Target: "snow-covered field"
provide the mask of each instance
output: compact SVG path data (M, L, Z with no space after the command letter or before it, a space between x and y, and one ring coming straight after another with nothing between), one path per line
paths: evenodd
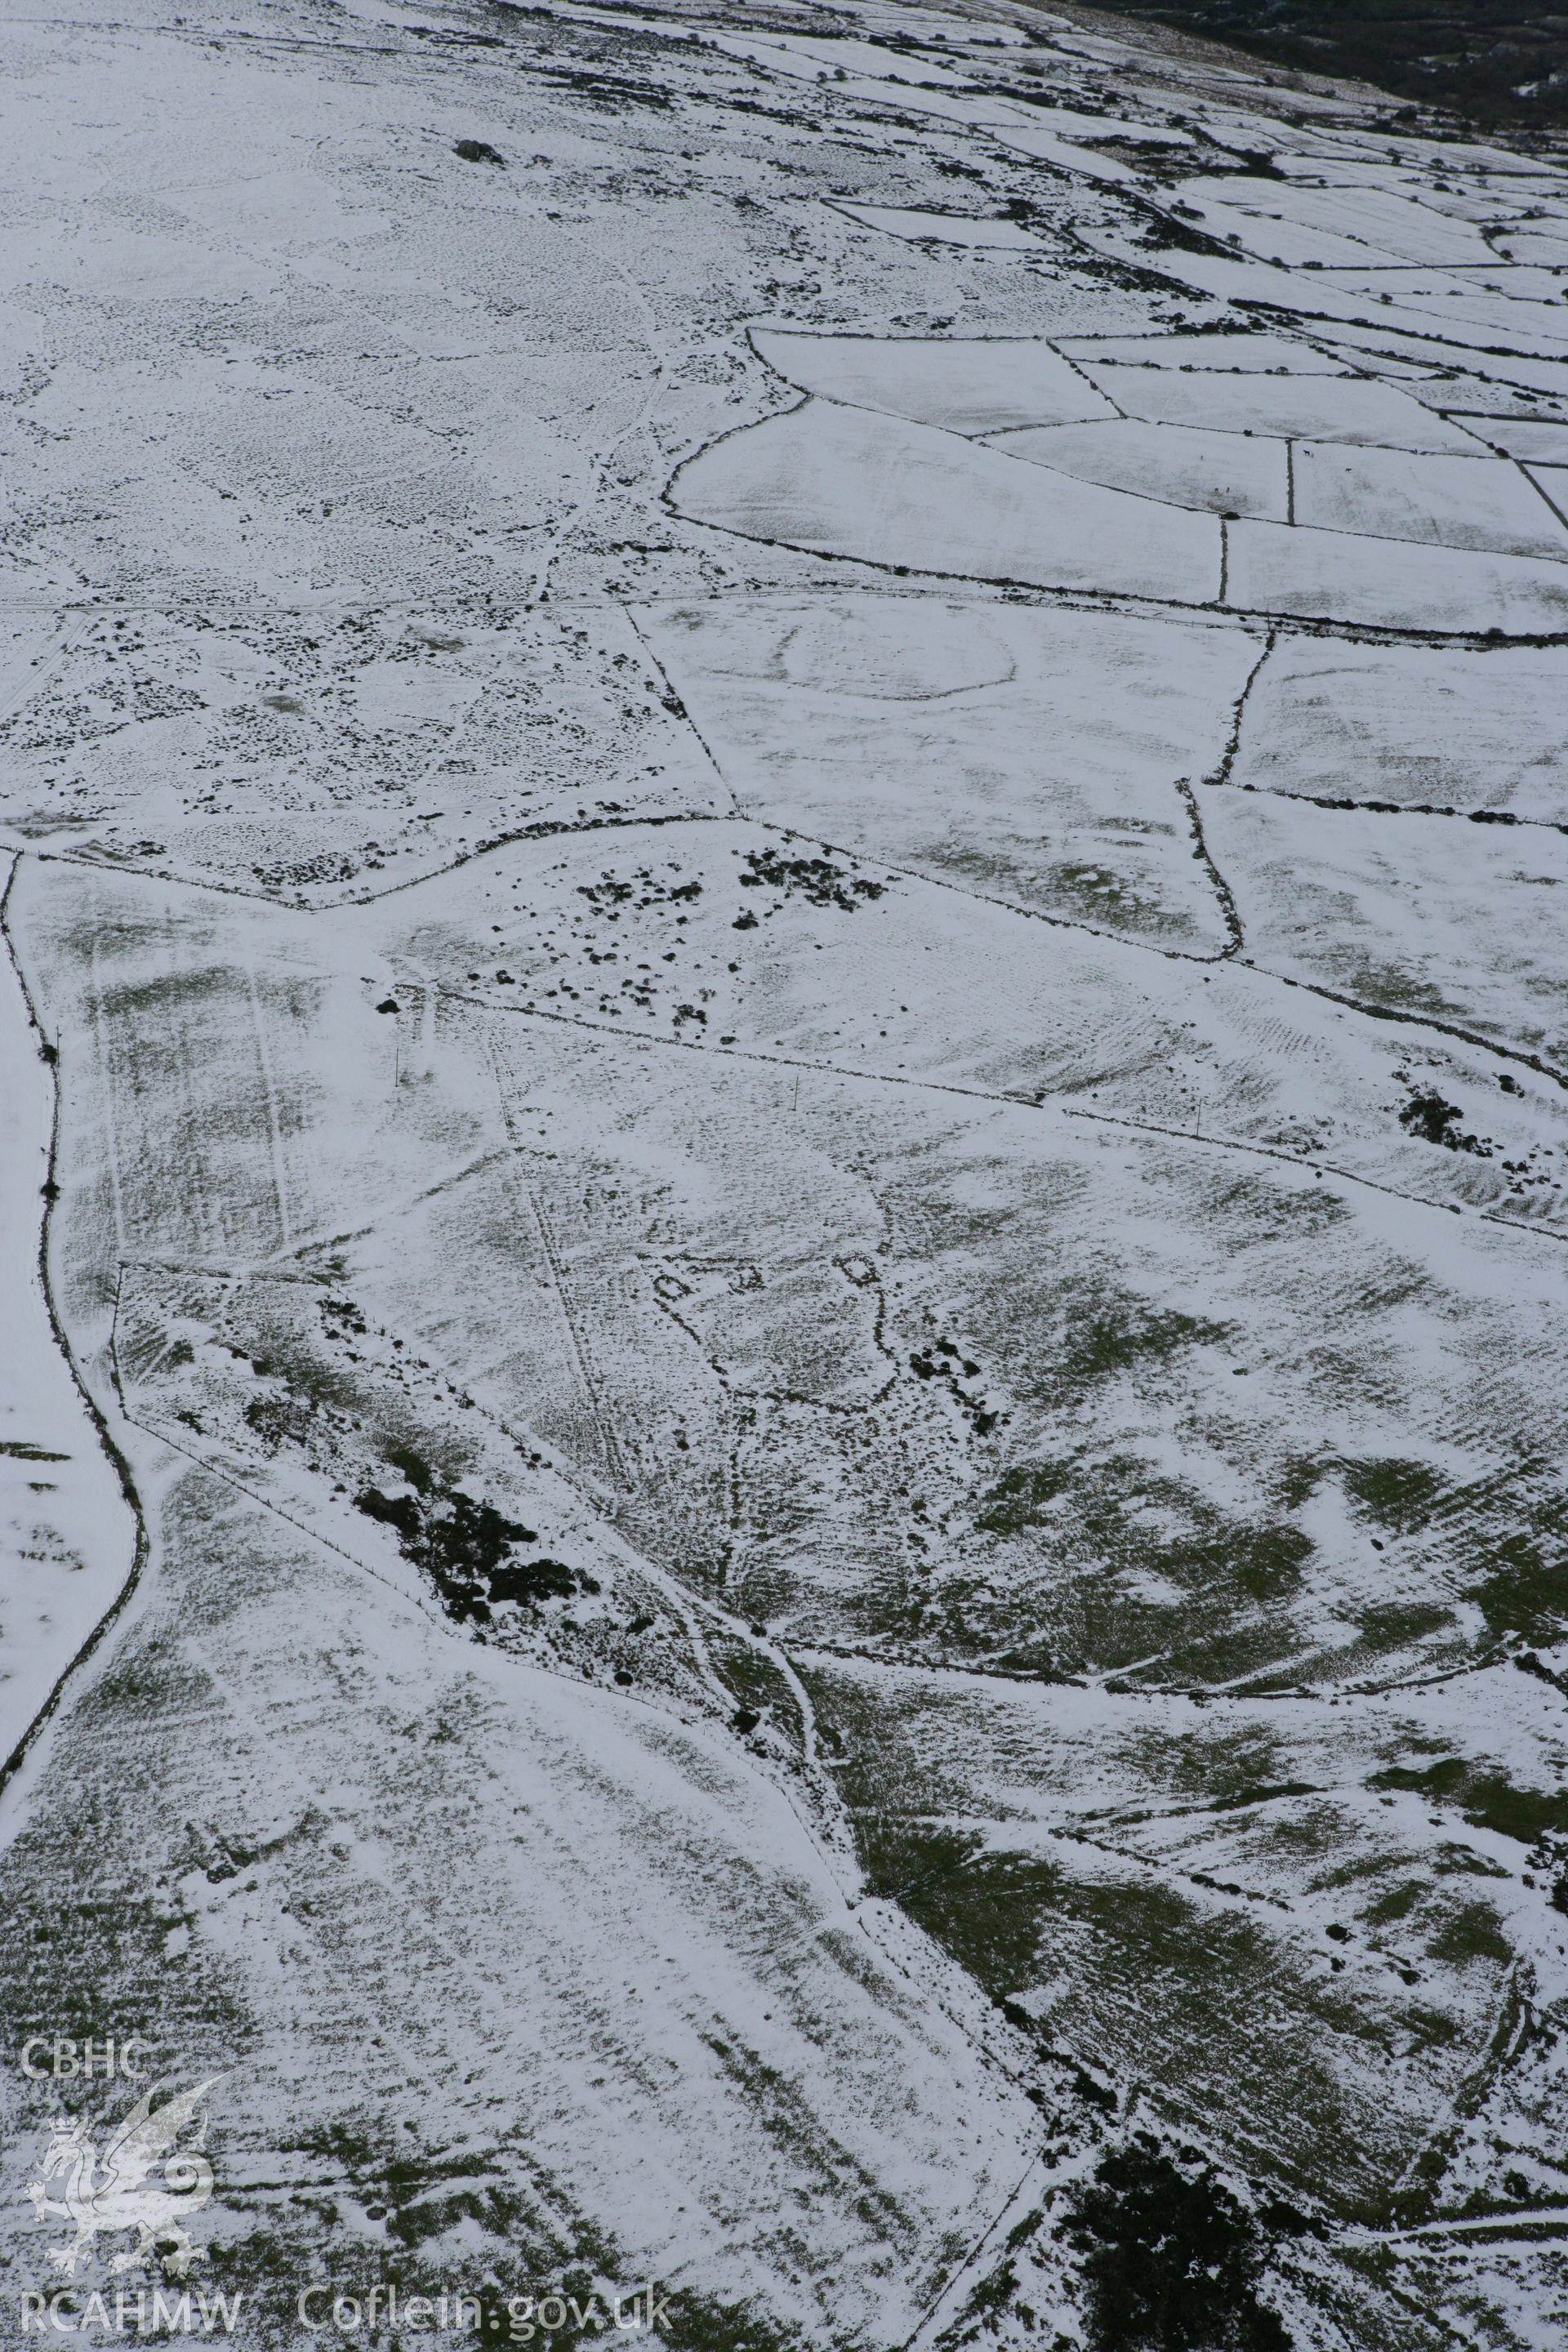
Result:
M1347 87L1268 72L1103 16L877 0L196 0L182 13L83 5L0 26L5 591L0 610L0 2342L136 2339L137 2291L227 2294L237 2345L571 2343L653 2282L674 2352L936 2352L942 2347L1537 2352L1568 2328L1568 173ZM102 2151L142 2082L79 2065L110 2033L205 2103L195 2255L126 2236L151 2189L42 2167L62 2115Z

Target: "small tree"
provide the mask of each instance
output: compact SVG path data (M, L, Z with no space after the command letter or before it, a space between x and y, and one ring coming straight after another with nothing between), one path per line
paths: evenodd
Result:
M1207 2168L1186 2171L1149 2134L1142 2134L1105 2157L1071 2211L1065 2233L1083 2257L1089 2341L1098 2352L1288 2352L1290 2340L1279 2315L1259 2301L1256 2290L1269 2244L1258 2221Z

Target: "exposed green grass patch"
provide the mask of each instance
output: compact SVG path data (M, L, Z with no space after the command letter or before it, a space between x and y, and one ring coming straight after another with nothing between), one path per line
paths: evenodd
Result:
M981 1836L943 1828L898 1824L876 1815L857 1822L862 1864L873 1892L898 1903L994 1997L1018 1990L1033 1978L1041 1917L1061 1902L1065 1884L1059 1868L1047 1859L1011 1853L987 1853Z
M1449 1756L1427 1767L1392 1766L1371 1776L1367 1785L1375 1790L1415 1791L1433 1805L1451 1804L1470 1825L1484 1828L1533 1847L1546 1832L1568 1831L1568 1792L1517 1789L1502 1773L1486 1770L1458 1756Z
M1489 1904L1478 1901L1463 1905L1428 1942L1426 1951L1430 1958L1460 1968L1480 1960L1508 1967L1516 1956L1501 1928L1496 1913Z

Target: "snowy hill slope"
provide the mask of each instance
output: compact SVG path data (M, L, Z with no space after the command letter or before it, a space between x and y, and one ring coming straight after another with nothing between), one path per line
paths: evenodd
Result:
M482 2340L506 2341L510 2303L664 2292L678 2349L1146 2344L1151 2295L1191 2346L1536 2347L1568 2310L1568 177L1545 155L1388 128L1375 92L1252 71L1120 21L998 5L202 4L178 16L136 4L0 29L9 225L0 307L5 503L0 809L6 879L0 1376L0 2004L9 2032L0 2242L5 2302L173 2279L104 2228L75 2270L28 2192L62 2111L103 2142L129 2086L21 2064L62 2037L140 2035L164 2083L213 2079L196 2282L240 2298L236 2344L313 2342L300 2294L479 2297ZM460 2313L396 2332L386 2342L471 2343Z

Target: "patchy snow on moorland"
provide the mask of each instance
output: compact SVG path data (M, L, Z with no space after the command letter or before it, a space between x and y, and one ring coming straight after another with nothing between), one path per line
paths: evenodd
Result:
M391 2346L590 2340L651 2283L674 2352L957 2352L957 2347L1535 2352L1568 2315L1568 977L1559 889L1568 889L1568 177L1546 142L1508 152L1363 89L1250 69L1189 41L997 0L204 0L180 16L133 1L3 27L5 584L0 647L0 2337L114 2327L115 2293L221 2292L245 2352L348 2337ZM205 2102L202 2137L94 2173L139 2086L79 2060L110 2033Z

